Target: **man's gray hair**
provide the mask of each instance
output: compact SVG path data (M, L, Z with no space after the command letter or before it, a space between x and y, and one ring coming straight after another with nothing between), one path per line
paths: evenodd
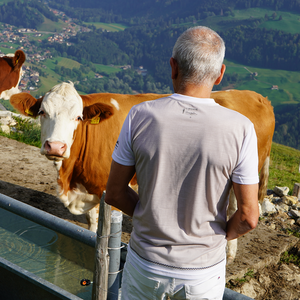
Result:
M177 61L180 74L181 74L181 84L186 85L187 83L196 84L213 84L218 77L219 77L225 54L225 44L223 40L215 31L203 26L191 27L179 36L176 42L173 49L172 57Z

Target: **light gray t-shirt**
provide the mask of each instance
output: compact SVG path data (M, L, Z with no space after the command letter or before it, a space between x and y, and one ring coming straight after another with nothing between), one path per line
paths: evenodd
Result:
M258 168L257 141L253 123L243 115L219 105L212 99L195 98L176 94L172 96L142 103L133 107L126 118L113 154L113 159L121 165L135 165L139 189L139 201L136 206L133 218L133 231L131 235L130 246L140 257L155 263L176 268L197 269L213 266L225 258L226 236L226 212L231 181L242 184L258 184Z

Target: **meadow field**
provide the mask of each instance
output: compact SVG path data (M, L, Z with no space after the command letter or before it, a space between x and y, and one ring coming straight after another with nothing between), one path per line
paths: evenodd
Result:
M266 14L269 18L257 27L261 28L274 29L279 30L293 34L296 34L300 32L300 18L299 14L294 13L290 12L280 11L276 11L268 9L260 8L248 8L250 9L237 10L233 10L234 16L215 16L207 17L206 19L198 21L197 24L200 25L207 26L217 31L222 31L234 27L238 25L248 25L251 20L259 18L264 18ZM272 14L276 13L276 17L273 19ZM282 20L279 20L281 15ZM191 22L190 24L192 27L193 25Z
M230 74L234 73L239 74L242 79L239 83L235 85L235 88L241 90L252 90L257 92L263 95L268 97L271 101L273 106L284 104L295 104L300 102L300 91L299 87L300 77L300 72L259 68L248 66L238 64L231 61L225 60L226 70L226 74ZM254 73L257 73L257 76L251 77L249 76ZM278 90L276 89L272 89L273 86L278 86Z
M45 60L43 63L46 67L46 70L43 70L47 73L47 77L40 76L40 83L41 85L39 89L30 93L34 96L38 97L42 95L51 89L55 85L62 82L63 78L55 72L55 66L64 67L70 69L76 68L80 68L81 64L74 60L68 58L62 57L57 57ZM92 64L96 68L96 72L101 73L109 74L119 72L120 68L113 66L109 66L98 64ZM95 72L90 71L86 76L86 77L91 79L95 77ZM80 91L77 91L81 94L84 94ZM32 66L32 63L27 65ZM66 80L68 79L63 79Z
M100 28L107 31L114 32L118 31L122 31L128 27L126 26L121 24L115 23L109 23L93 22L83 22L83 24L87 26L92 25L96 27L98 29Z
M62 31L62 30L66 25L60 18L58 22L53 22L53 21L45 17L44 18L44 22L38 27L38 31L50 32L55 33L53 32L58 32Z

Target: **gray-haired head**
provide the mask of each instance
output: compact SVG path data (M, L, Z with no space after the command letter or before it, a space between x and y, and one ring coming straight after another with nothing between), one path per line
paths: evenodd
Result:
M223 40L215 31L203 26L191 27L179 36L174 46L172 56L178 62L178 67L181 77L181 85L192 84L213 84L220 75L220 73L225 54L225 44Z

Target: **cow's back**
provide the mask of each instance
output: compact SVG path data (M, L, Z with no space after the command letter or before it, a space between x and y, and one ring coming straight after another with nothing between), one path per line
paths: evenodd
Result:
M270 101L265 97L255 92L245 90L241 91L237 90L230 90L228 91L212 92L211 97L219 104L223 106L236 111L242 114L252 121L254 125L257 136L258 142L259 164L259 171L261 169L266 157L270 155L271 148L273 135L275 126L275 118L273 108Z
M81 96L85 107L99 102L114 106L114 112L113 116L96 125L85 123L80 123L75 133L74 141L71 150L70 158L64 160L60 172L60 183L64 191L75 188L78 183L83 184L89 194L94 194L100 196L105 189L110 169L113 151L124 121L132 106L145 101L152 100L167 96L167 94L144 94L130 95L106 93L100 93ZM258 138L259 166L259 170L261 169L266 157L270 155L271 144L275 125L275 121L273 109L269 100L256 92L232 90L228 91L213 92L211 96L218 103L223 106L241 113L247 117L253 122Z

